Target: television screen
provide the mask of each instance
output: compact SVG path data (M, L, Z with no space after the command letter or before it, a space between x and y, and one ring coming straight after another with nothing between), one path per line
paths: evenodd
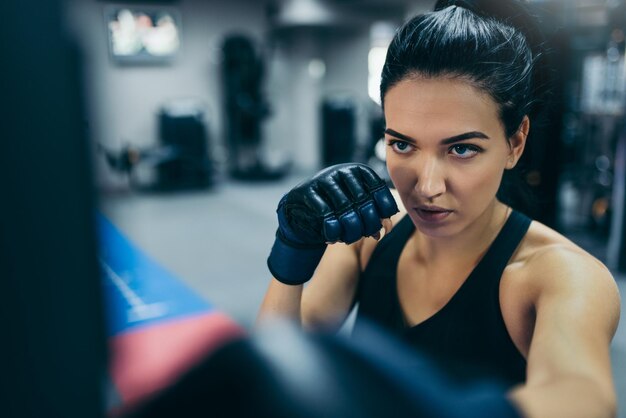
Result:
M106 21L108 34L110 55L117 62L169 62L175 57L180 48L180 19L176 10L171 8L149 8L144 9L119 7L106 10Z

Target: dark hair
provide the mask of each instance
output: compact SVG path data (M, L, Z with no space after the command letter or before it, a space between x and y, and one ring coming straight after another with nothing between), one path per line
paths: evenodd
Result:
M511 0L438 0L434 11L414 17L403 25L397 32L389 46L381 78L381 102L383 106L386 93L391 87L408 78L417 77L433 78L440 77L463 80L491 96L499 108L499 114L507 139L518 130L524 116L528 115L532 118L538 114L547 96L547 78L541 62L543 45L540 32L532 15L521 1ZM501 190L513 188L507 183Z

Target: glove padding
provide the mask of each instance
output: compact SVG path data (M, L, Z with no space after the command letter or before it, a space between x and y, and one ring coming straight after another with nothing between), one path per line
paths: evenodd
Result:
M299 184L283 197L279 203L277 210L279 224L274 245L268 259L268 266L274 277L286 284L301 284L310 279L328 243L341 242L350 244L365 236L371 236L382 228L381 219L388 218L399 211L396 203L385 183L373 170L364 164L348 163L332 166L316 174L313 178Z

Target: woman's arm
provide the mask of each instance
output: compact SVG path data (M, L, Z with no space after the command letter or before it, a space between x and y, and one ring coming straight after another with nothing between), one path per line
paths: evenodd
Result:
M301 302L303 285L287 285L282 283L274 278L272 278L267 291L262 302L257 318L257 323L267 318L285 318L293 320L300 324L301 320Z
M329 167L290 190L280 201L277 208L278 228L275 241L268 258L268 268L274 276L261 307L259 319L270 315L287 317L309 325L308 319L313 318L312 323L328 325L336 322L334 318L344 319L353 298L359 273L358 252L364 237L378 236L385 220L398 212L397 204L385 182L368 166L356 163L348 163ZM305 292L302 285L312 279L314 283Z
M319 327L330 328L339 327L350 311L354 297L359 276L358 251L361 241L350 245L339 243L328 246L310 282L305 285L286 285L275 279L271 281L259 312L258 320L277 316L291 319L309 328Z
M373 238L365 238L352 245L338 244L330 246L320 263L312 281L305 286L302 304L302 325L309 329L322 328L329 330L335 330L340 327L348 315L352 307L358 283L360 268L358 260L360 249L364 240Z
M616 397L612 377L609 346L619 321L620 301L617 287L609 271L589 255L568 249L552 248L533 257L529 262L528 271L532 272L531 284L537 289L535 303L536 320L528 357L526 384L511 391L510 398L519 408L525 417L562 417L575 418L614 417L616 413Z

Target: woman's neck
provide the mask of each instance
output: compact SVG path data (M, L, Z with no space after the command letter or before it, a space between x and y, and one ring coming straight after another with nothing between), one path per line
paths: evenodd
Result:
M469 262L476 263L489 247L505 223L511 208L495 199L493 203L475 220L462 231L452 236L444 237L434 237L426 235L417 230L411 239L418 259L423 266L436 265L440 263L450 263L450 255L454 255L459 262Z

